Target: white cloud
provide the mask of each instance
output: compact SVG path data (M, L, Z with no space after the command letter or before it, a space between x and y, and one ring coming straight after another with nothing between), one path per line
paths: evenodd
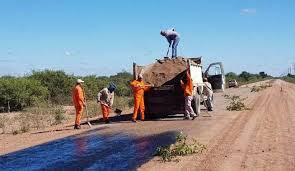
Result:
M246 9L241 9L240 12L241 15L252 15L257 13L255 12L257 12L255 8L244 8Z
M66 56L71 56L73 54L71 53L72 52L66 51L64 52Z

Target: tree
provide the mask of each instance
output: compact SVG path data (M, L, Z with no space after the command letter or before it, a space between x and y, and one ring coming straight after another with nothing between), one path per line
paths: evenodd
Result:
M28 106L32 106L35 102L40 101L44 101L46 100L48 95L48 91L46 87L42 86L40 82L39 81L26 78L18 78L10 77L12 78L3 77L5 78L0 78L0 106L4 106L7 110L8 112L13 111L21 110L25 107Z
M48 88L49 94L49 100L54 103L59 104L71 103L71 92L76 78L72 75L68 75L63 71L43 70L45 71L33 71L31 76L29 76L29 78L34 79L40 81L42 85Z

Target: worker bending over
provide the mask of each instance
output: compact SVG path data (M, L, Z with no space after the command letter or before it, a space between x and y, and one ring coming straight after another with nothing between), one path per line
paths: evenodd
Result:
M180 80L181 86L182 87L184 91L185 101L185 118L183 119L189 120L191 116L193 121L198 115L194 112L194 111L191 105L191 103L193 99L193 84L189 71L186 72L186 78L184 83L183 80Z
M207 78L205 76L203 79L204 84L203 93L206 97L207 95L207 100L205 100L205 103L208 111L213 111L213 90L211 84L209 83Z
M97 95L97 103L100 103L103 116L103 119L106 124L110 123L109 116L110 110L113 104L114 98L114 92L116 89L116 85L114 83L110 83L108 88L103 88Z
M86 105L85 102L84 92L82 86L82 85L84 82L83 80L79 79L77 79L76 84L72 91L72 98L75 108L76 112L76 116L74 129L81 129L80 122L83 111L83 109Z
M179 33L176 32L174 28L164 31L161 31L160 34L165 37L166 37L167 40L169 44L169 48L171 47L172 44L172 58L177 57L177 47L180 40L180 36ZM168 48L167 56L168 54L169 50Z
M130 84L134 94L134 110L132 118L132 122L136 122L138 111L139 110L140 110L141 116L141 121L144 121L145 118L144 113L145 109L144 100L144 92L150 89L151 86L147 85L145 85L142 79L144 79L143 78L142 74L139 74L137 80L133 80Z

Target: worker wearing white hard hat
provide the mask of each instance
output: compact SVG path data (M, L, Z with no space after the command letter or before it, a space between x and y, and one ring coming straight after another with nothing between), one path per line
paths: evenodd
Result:
M80 123L81 118L83 111L83 109L86 105L85 101L84 92L82 87L82 83L84 83L84 81L80 79L77 79L76 82L76 84L72 91L72 97L76 112L76 116L74 129L79 129L81 128Z

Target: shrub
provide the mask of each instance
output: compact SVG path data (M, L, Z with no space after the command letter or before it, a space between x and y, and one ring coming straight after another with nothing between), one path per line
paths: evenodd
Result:
M241 98L240 96L234 95L232 96L228 95L224 95L225 99L226 98L228 103L229 103L227 107L226 105L226 109L230 111L236 111L249 110L244 103L244 100L248 99L246 98Z
M53 113L55 121L54 124L61 124L62 122L62 121L66 119L65 112L65 111L62 106L55 106L53 110Z
M2 77L4 78L0 78L0 106L6 106L7 111L13 111L22 110L24 107L31 106L36 102L39 101L45 101L47 97L48 93L48 91L46 87L42 86L40 82L39 81L26 78Z
M32 71L32 75L29 78L40 81L42 85L43 86L47 87L49 92L49 98L50 102L57 104L63 104L70 103L71 101L71 92L76 78L72 75L68 75L63 71L43 70L45 71Z
M20 133L20 131L18 130L13 130L12 133L14 135L16 135Z
M156 156L160 156L163 162L171 161L178 156L183 156L190 155L196 153L202 153L206 148L206 146L197 142L194 138L192 144L188 144L187 141L187 135L182 134L184 133L179 133L176 137L176 143L171 145L167 147L158 147L155 154Z

